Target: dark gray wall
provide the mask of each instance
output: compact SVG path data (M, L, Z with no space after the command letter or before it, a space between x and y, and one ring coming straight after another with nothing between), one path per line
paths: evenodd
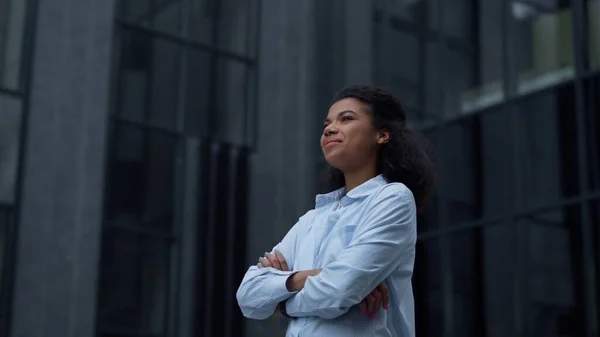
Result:
M93 335L96 303L95 299L102 211L106 124L109 100L108 90L113 20L113 1L38 0L31 82L26 127L24 174L20 201L20 214L15 284L12 313L12 336L80 337Z

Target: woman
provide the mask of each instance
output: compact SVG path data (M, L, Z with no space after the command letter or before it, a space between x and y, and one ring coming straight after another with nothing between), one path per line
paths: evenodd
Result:
M411 281L415 255L417 211L421 211L434 184L434 168L422 139L406 127L405 113L400 103L388 92L378 88L365 86L353 86L343 90L335 97L325 120L321 141L322 152L330 166L331 193L317 195L315 208L303 215L278 244L247 271L237 293L238 302L244 315L253 319L265 319L277 312L291 319L286 336L370 336L415 336L414 321L414 304Z

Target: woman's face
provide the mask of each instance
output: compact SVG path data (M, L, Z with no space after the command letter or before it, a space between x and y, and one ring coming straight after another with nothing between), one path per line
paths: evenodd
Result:
M326 160L332 166L344 172L360 169L361 166L370 165L376 160L378 150L380 145L386 142L388 137L387 133L375 130L372 125L372 116L368 111L368 107L357 99L351 98L345 98L333 104L330 108L324 124L324 128L321 138L321 147Z

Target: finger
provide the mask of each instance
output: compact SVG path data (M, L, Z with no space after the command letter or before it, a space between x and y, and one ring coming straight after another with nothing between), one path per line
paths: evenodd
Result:
M374 308L371 314L374 315L379 311L382 305L383 299L382 301L382 296L380 291L376 289L374 292L375 301L374 306Z
M287 262L284 257L283 254L278 251L275 251L275 255L281 266L281 270L284 271L289 271L289 266L288 268Z
M373 313L375 305L375 297L373 294L369 294L366 299L367 303L367 315L371 316Z
M381 292L382 296L383 306L384 310L388 310L389 306L389 302L390 300L389 295L389 291L387 286L383 283L382 283L378 286L378 290Z
M271 265L269 261L264 257L260 257L259 259L259 263L261 264L263 268L270 267L271 267Z
M367 316L367 305L366 300L364 300L360 303L360 307L361 313L362 315Z
M265 254L266 260L267 258L272 267L278 270L282 270L281 267L280 263L274 254L268 253Z

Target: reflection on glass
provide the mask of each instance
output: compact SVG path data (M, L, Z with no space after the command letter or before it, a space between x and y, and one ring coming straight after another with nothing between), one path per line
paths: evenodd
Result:
M219 2L221 7L220 11L218 48L230 52L251 57L256 54L250 49L254 47L255 34L257 33L258 5L258 1L236 0L221 0Z
M126 125L119 124L113 127L111 138L113 142L109 164L107 220L112 224L123 226L134 226L164 230L167 234L172 227L173 215L173 204L175 161L177 153L177 140L166 134Z
M443 278L444 289L451 289L452 295L448 302L451 307L451 324L454 335L459 336L581 336L581 318L575 314L580 306L576 299L580 296L574 276L577 272L573 257L575 233L579 223L579 207L571 207L527 215L515 222L507 221L472 230L457 233L440 239L449 243L449 248L441 246L443 259L451 264L449 277ZM443 266L435 267L444 270Z
M103 335L132 336L165 336L170 298L170 287L169 282L172 268L170 264L171 256L171 244L162 239L148 237L118 229L105 228L102 242L98 306L98 324Z
M420 35L416 27L408 28L402 20L387 13L381 13L380 17L375 17L373 42L374 54L373 68L374 72L374 81L379 85L391 90L402 101L410 119L416 121L423 121L434 118L441 110L439 104L441 100L439 86L440 77L438 49L433 38L426 35Z
M122 39L121 57L119 74L117 114L137 121L144 122L164 128L176 129L178 120L178 103L179 81L181 58L181 49L178 45L159 38L154 38L149 35L133 32L126 32Z
M452 328L455 336L470 337L495 336L484 332L486 311L484 297L484 279L483 275L484 263L484 251L482 229L478 228L439 239L448 247L442 247L445 259L450 265L450 276L444 281L449 284L448 288L451 292L452 316ZM494 269L499 267L490 265L489 267Z
M551 6L547 8L538 8L533 5L517 2L520 6L513 5L513 31L510 35L514 49L513 57L518 67L518 82L517 93L524 94L543 89L572 79L574 75L573 48L573 37L572 10L568 0L558 5Z
M585 84L586 100L589 104L588 113L586 116L586 130L588 135L587 140L588 156L590 176L590 179L592 190L600 190L600 76L594 76L586 81Z
M8 232L10 217L10 208L5 205L0 205L0 313L2 312L5 292L4 294L4 281L6 276L7 276L5 268L6 264L6 250L8 242ZM1 323L0 328L2 328Z
M254 41L257 33L258 23L258 1L234 0L208 1L209 0L197 0L192 2L190 11L186 11L186 15L189 15L189 37L190 39L216 48L220 50L236 54L242 56L252 57L256 54Z
M155 0L150 2L153 4L150 10L150 15L153 28L159 31L177 36L182 34L182 16L183 15L182 10L183 2L180 0Z
M184 75L186 83L185 101L184 105L185 113L185 133L201 137L207 137L211 131L207 122L209 116L214 111L209 111L211 89L211 54L203 51L199 51L192 49L186 52L187 64L187 70Z
M375 0L374 3L375 15L379 15L385 13L400 20L409 24L420 24L427 13L432 10L432 6L437 1L421 0L389 1L388 0ZM429 19L433 23L432 27L435 23L435 19Z
M117 2L117 12L118 18L135 25L150 28L165 33L176 36L182 32L181 18L182 12L182 0L121 0Z
M10 269L9 268L11 260L13 257L10 253L10 249L9 247L14 239L11 228L14 228L13 219L13 208L5 205L0 205L0 333L4 333L7 329L9 321L7 321L10 305L9 297L11 292L9 279L13 277Z
M471 119L459 124L454 124L442 129L438 130L440 142L437 147L438 153L438 163L441 176L439 180L438 189L442 193L446 203L447 225L452 226L460 225L482 217L482 207L481 192L482 188L481 175L480 137L480 122L476 119Z
M20 99L2 95L0 92L0 204L10 204L14 202L16 178L17 174L19 146L19 136L21 116L21 103Z
M420 336L428 337L441 336L443 329L442 321L444 313L442 291L442 278L440 272L440 263L441 259L439 242L435 239L424 241L418 241L416 249L416 256L413 280L413 286L415 301L416 323L416 330Z
M510 114L515 113L508 109L496 108L487 113L480 115L480 133L479 152L481 156L481 177L478 186L481 190L481 210L483 217L488 218L510 213L515 211L515 193L518 187L515 183L516 179L514 166L513 143L514 136L512 128Z
M218 71L219 75L216 82L217 103L215 107L216 111L212 111L215 115L215 130L213 131L216 138L225 142L240 145L245 145L247 138L248 113L250 109L248 105L248 96L247 87L251 84L248 80L250 76L248 66L244 63L234 60L220 59L218 63Z
M526 301L524 311L529 317L531 336L581 336L585 333L580 330L583 325L582 316L578 314L580 306L578 299L582 298L582 287L574 282L574 276L585 266L572 264L582 262L573 258L573 251L579 246L577 232L580 225L580 206L575 206L562 209L528 215L521 219L520 223L523 228L522 240L527 246L526 255L527 267L523 276L526 280L524 292Z
M442 14L444 19L442 30L449 35L446 49L442 50L444 63L444 76L443 80L446 104L445 109L447 115L452 116L471 113L494 105L504 100L503 81L503 49L502 40L503 28L502 23L503 1L481 1L474 7L472 1L458 0L446 5Z
M25 23L26 13L26 0L9 0L0 2L0 30L0 88L6 88L16 90L20 90L20 76Z
M512 131L518 141L516 152L520 183L517 189L522 196L522 206L529 208L541 205L557 202L563 197L571 197L579 194L578 177L579 179L578 162L577 137L579 132L576 125L576 114L572 113L575 109L575 97L573 85L569 85L528 97L517 106L515 113L516 119L515 127Z

